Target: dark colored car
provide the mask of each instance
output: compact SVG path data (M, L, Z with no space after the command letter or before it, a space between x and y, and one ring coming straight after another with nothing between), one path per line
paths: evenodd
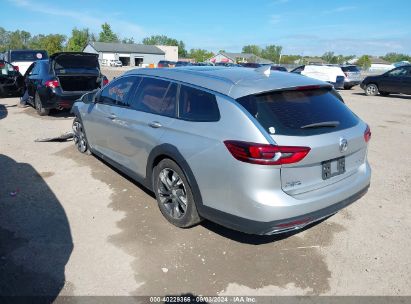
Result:
M191 66L192 64L190 62L184 61L177 61L175 65L175 67L187 66Z
M219 66L232 67L241 67L241 65L229 62L218 62L220 63L215 63L215 66Z
M176 65L176 62L172 61L164 60L160 60L157 66L158 68L162 68L173 67Z
M0 59L0 97L14 97L23 95L24 85L24 77L19 72L17 68L8 62Z
M240 65L244 67L251 68L258 68L263 66L262 64L256 63L241 63Z
M25 75L25 80L27 91L29 96L27 101L35 107L40 116L48 115L50 109L70 109L75 101L87 92L92 91L108 83L107 78L101 74L98 59L98 54L85 53L79 52L61 52L53 54L48 60L40 60L35 62L30 66Z
M271 70L286 72L288 72L286 68L282 66L271 66Z
M411 65L404 66L398 67L381 75L375 76L369 76L364 79L361 84L361 88L364 89L366 96L375 96L379 94L383 96L387 96L393 93L399 93L411 95Z

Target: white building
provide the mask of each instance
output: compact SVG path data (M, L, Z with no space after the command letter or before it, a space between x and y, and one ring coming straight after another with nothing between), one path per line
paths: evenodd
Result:
M178 46L170 46L160 45L156 45L156 47L157 47L164 52L165 52L165 60L177 62L179 60L178 57Z
M156 66L160 60L165 60L165 52L156 46L150 45L133 44L113 43L91 42L84 48L83 52L99 54L99 60L120 60L124 66L131 66L152 65Z

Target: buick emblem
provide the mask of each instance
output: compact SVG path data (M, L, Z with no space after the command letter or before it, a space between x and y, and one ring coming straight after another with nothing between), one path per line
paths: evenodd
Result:
M346 152L348 148L348 141L344 138L340 138L339 144L339 148L341 153Z

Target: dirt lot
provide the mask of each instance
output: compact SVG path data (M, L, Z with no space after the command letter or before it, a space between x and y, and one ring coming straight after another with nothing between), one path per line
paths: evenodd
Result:
M0 294L103 295L150 295L191 293L209 295L284 295L307 294L346 295L411 295L411 97L366 97L357 89L342 92L347 104L362 118L370 124L373 134L368 157L373 170L372 182L368 195L331 218L309 229L286 238L249 236L225 229L209 222L187 230L178 229L167 223L160 213L152 195L96 158L78 153L71 142L55 143L34 143L35 138L54 136L70 130L72 118L64 112L40 119L32 108L15 108L17 99L0 99Z

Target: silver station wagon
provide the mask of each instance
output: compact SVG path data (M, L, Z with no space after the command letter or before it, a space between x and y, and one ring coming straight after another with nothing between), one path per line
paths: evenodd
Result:
M370 183L371 170L367 160L367 148L371 135L369 127L346 106L340 96L329 84L296 74L271 71L265 67L256 69L215 67L185 67L170 69L139 69L130 71L99 90L86 94L73 106L75 142L79 151L95 154L155 193L160 211L168 221L179 227L190 227L206 219L245 233L270 235L299 229L329 216L357 200L367 191Z

